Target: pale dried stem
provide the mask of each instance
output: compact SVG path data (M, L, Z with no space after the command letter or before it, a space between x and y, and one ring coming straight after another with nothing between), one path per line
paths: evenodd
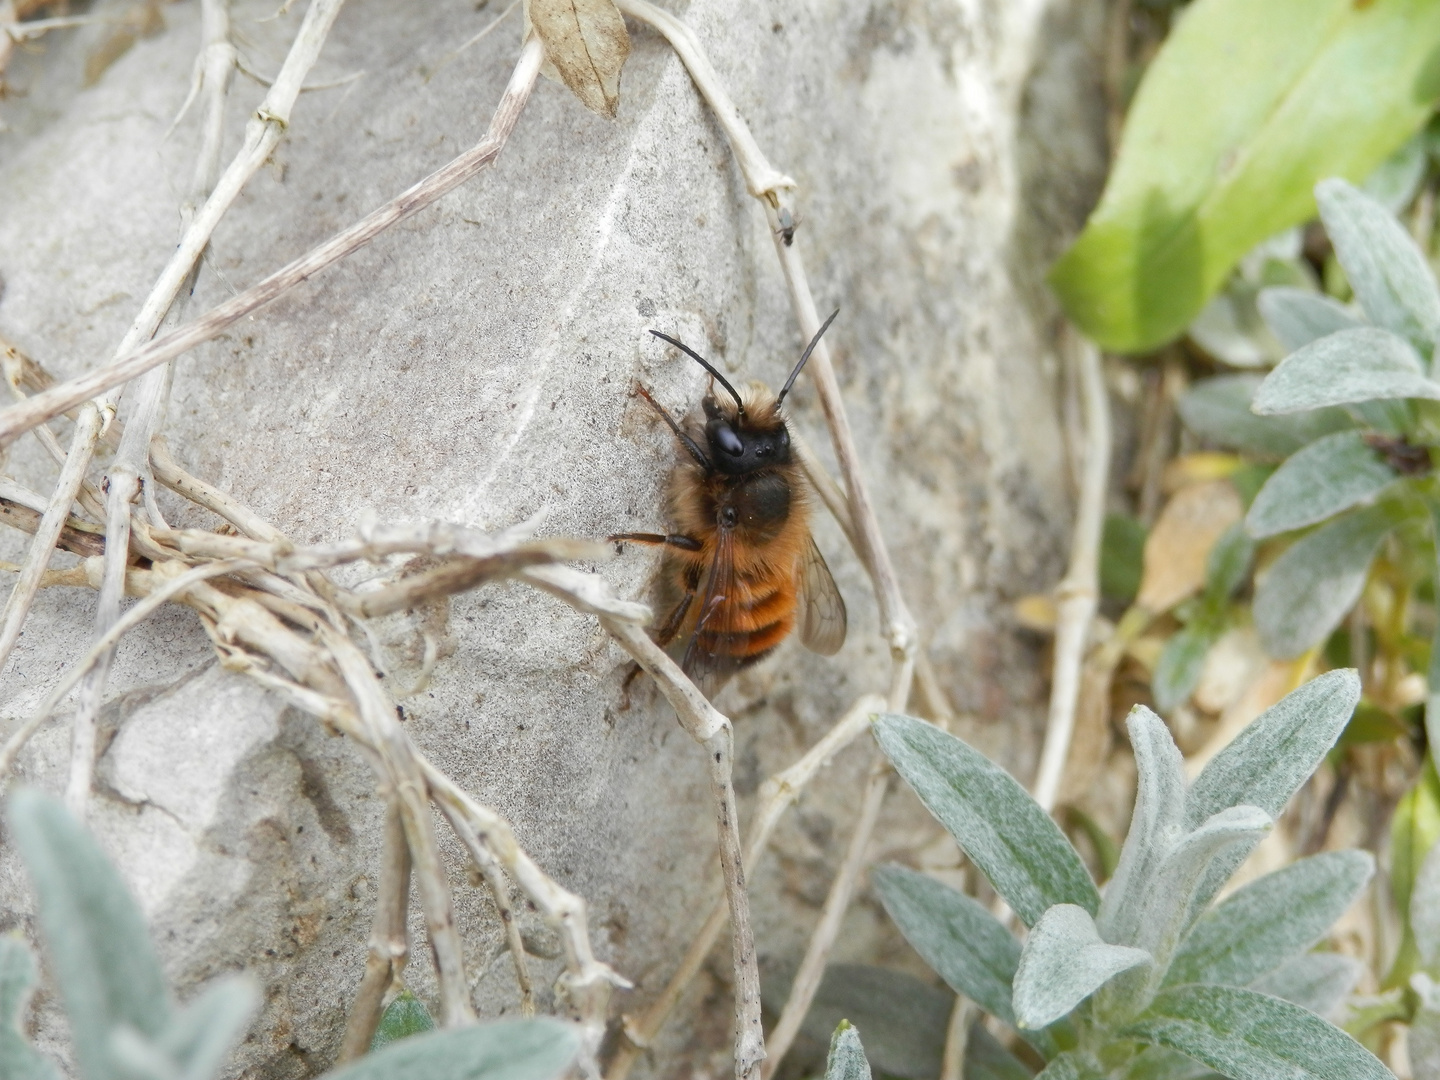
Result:
M566 955L566 972L561 981L564 992L579 1014L587 1052L591 1057L597 1052L605 1031L611 987L628 988L631 984L594 957L588 937L586 905L582 898L564 889L546 875L516 841L512 826L503 818L475 801L420 755L419 759L433 798L471 854L482 848L496 859L535 906L559 932Z
M847 497L819 460L808 443L798 431L791 429L791 437L807 479L843 532L852 549L858 553L860 549L860 541L855 531Z
M749 191L764 206L803 340L809 341L819 329L820 321L803 265L798 239L785 243L778 215L782 206L793 213L788 193L797 184L769 163L708 60L697 37L685 23L645 0L618 0L620 10L658 29L683 61L693 81L725 133ZM819 341L806 368L817 389L846 486L859 557L869 573L877 595L884 632L897 664L903 656L913 654L916 641L914 622L904 602L861 472L859 458L825 340Z
M516 123L537 77L542 51L538 38L532 38L523 51L486 136L479 144L345 230L210 312L91 372L59 384L0 412L0 446L14 440L18 435L92 397L129 380L219 335L229 326L371 241L386 229L415 214L478 173L497 158Z
M372 749L378 754L401 815L434 958L441 1000L441 1021L448 1028L473 1023L476 1018L470 1003L461 942L455 923L449 883L440 857L428 804L426 781L412 745L398 723L394 709L377 680L369 662L349 638L339 631L322 631L320 639L344 679L370 737Z
M179 562L157 564L151 571L145 572L146 580L156 582L155 586L99 639L95 641L88 653L68 671L42 704L8 740L0 754L0 783L9 774L19 753L32 735L54 711L63 699L91 669L123 636L169 601L179 598L194 585L209 578L233 572L241 565L233 561L206 563L188 570ZM131 571L130 577L133 581L139 572Z
M71 750L65 800L69 811L82 823L87 817L88 799L93 775L98 717L115 648L114 644L99 651L81 685L71 731ZM105 640L120 617L120 606L125 590L125 578L130 542L130 520L131 500L138 484L128 497L124 494L126 485L112 480L102 578L95 618L95 638Z
M755 1080L767 1055L761 1016L760 988L738 825L738 816L732 782L733 760L732 730L728 718L720 714L668 655L639 626L602 615L602 623L655 682L675 710L682 727L705 751L717 826L721 866L729 908L735 981L735 1071L737 1080Z
M226 520L247 538L271 543L286 543L282 533L226 493L191 475L176 463L163 436L156 436L150 443L150 459L155 478L170 489Z
M101 427L101 413L94 405L86 405L81 411L72 436L70 452L28 551L20 574L8 597L0 630L0 671L4 670L17 641L61 532L65 526L89 461L85 448L92 444Z
M729 97L692 30L681 21L644 0L618 0L620 10L659 29L685 64L695 85L725 131L750 193L762 202L803 341L813 339L821 324L802 260L799 240L785 234L779 215L783 209L793 221L794 208L789 192L796 184L769 164ZM905 603L860 469L860 461L826 342L820 340L811 355L807 371L816 387L846 487L848 515L836 519L851 525L846 531L870 576L879 608L882 632L891 651L893 666L887 705L894 711L903 710L908 702L918 645L915 623ZM807 1012L859 871L889 781L883 767L867 787L866 800L846 862L838 875L772 1041L763 1075L772 1075ZM832 492L828 498L822 474L810 454L811 471L822 476L815 486L827 504L841 505Z
M532 982L521 929L510 900L509 883L497 860L484 846L477 843L471 850L471 854L488 888L496 907L496 911L506 932L507 946L511 956L521 997L521 1015L528 1018L536 1014Z
M223 133L224 94L235 54L228 44L228 14L223 1L206 3L202 16L207 77L216 76L207 103L207 117L212 121L203 136L190 195L182 209L183 236L116 352L119 357L152 338L186 286L193 284L199 260L219 222L250 179L269 157L285 130L301 83L315 61L344 0L312 0L275 84L247 126L245 143L219 181L214 181ZM159 368L140 382L134 416L108 473L106 566L95 619L95 636L104 636L118 616L130 546L131 511L141 492L146 473L150 438L162 417L167 374ZM71 811L83 820L93 769L95 729L111 658L106 654L94 665L82 688L74 720L67 801ZM113 417L119 395L118 388L98 402L106 423ZM87 468L96 440L77 449ZM203 207L196 212L193 201L209 192Z
M792 984L789 996L771 1036L771 1059L767 1064L766 1080L772 1075L792 1043L809 1010L823 978L824 970L855 888L889 785L891 770L887 761L880 757L872 768L858 817L840 870L831 885L820 918ZM913 652L903 656L894 668L886 704L888 712L904 711L913 680L916 659Z
M381 1018L385 994L399 979L408 958L409 948L407 922L411 869L410 853L399 808L393 797L387 803L379 885L364 974L350 1011L336 1065L357 1059L367 1052Z
M1099 350L1092 343L1078 336L1069 351L1076 368L1085 408L1085 453L1069 570L1057 590L1057 622L1051 696L1045 738L1033 790L1034 799L1047 811L1054 809L1075 724L1082 665L1093 619L1099 604L1098 566L1111 452L1111 429L1108 397L1104 383Z
M24 400L32 389L42 389L53 382L38 364L9 341L0 337L0 364L6 381L17 400ZM105 503L89 480L82 480L76 500L96 522L104 522L106 518ZM57 465L63 469L68 455L49 425L42 424L34 429L34 434ZM43 513L45 504L37 508Z
M964 1067L970 1028L976 1014L975 1006L964 995L957 995L948 1023L939 1080L963 1080L965 1071Z
M772 1076L796 1037L819 988L829 953L837 937L855 885L864 866L868 848L892 775L887 762L877 761L870 774L862 800L860 811L849 845L793 983L782 1014L771 1033L769 1041L770 1057L761 1076L766 1080Z
M798 800L799 795L819 771L839 752L867 731L873 715L885 708L884 698L874 694L862 696L810 750L788 768L767 779L760 787L747 839L744 866L752 876L784 812ZM640 1052L651 1044L691 981L697 975L729 917L726 899L721 895L663 992L637 1021L626 1018L622 1031L627 1041L617 1051L606 1073L607 1080L625 1080Z

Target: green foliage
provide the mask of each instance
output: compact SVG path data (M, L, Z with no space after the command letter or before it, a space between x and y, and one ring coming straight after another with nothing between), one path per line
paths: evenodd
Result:
M430 1031L435 1028L435 1023L425 1004L407 990L402 990L385 1010L371 1042L369 1050L373 1051L400 1039Z
M1411 916L1416 882L1428 853L1434 851L1440 841L1440 779L1432 757L1427 757L1418 782L1400 798L1391 821L1389 854L1391 893L1402 918L1403 933L1400 947L1384 986L1402 986L1422 962Z
M1308 952L1361 890L1373 872L1373 859L1361 852L1328 852L1272 873L1212 907L1212 898L1334 744L1359 700L1359 682L1353 670L1321 675L1259 716L1187 786L1180 754L1160 717L1140 706L1127 719L1139 775L1134 813L1114 876L1098 906L1076 903L1094 894L1070 880L1074 850L1059 846L1033 801L1024 809L978 753L957 739L909 717L886 714L875 721L876 736L892 763L1000 893L1032 926L1022 946L979 904L922 875L892 865L876 872L877 891L907 940L951 986L1021 1033L1046 1058L1045 1079L1181 1080L1209 1070L1239 1080L1284 1076L1300 1080L1367 1080L1391 1075L1361 1044L1317 1014L1331 1011L1359 976L1354 960ZM1012 1077L1003 1061L978 1067L976 1075ZM1040 867L1045 858L1058 864L1047 876ZM1031 919L1038 897L1051 898ZM1440 895L1439 861L1432 885Z
M955 996L908 973L871 965L830 964L801 1027L801 1033L821 1044L830 1039L837 1025L847 1021L864 1034L864 1054L872 1069L878 1074L898 1080L934 1080L941 1070L947 1026ZM789 997L790 986L784 980L762 980L762 996L777 1007Z
M1328 298L1293 287L1261 292L1258 307L1271 331L1291 352L1261 381L1249 376L1216 378L1196 385L1179 404L1183 420L1202 438L1261 459L1286 458L1255 496L1244 523L1251 537L1262 541L1310 529L1287 547L1257 582L1253 618L1267 652L1278 658L1296 657L1324 642L1358 600L1385 538L1397 534L1410 541L1440 526L1440 492L1431 474L1428 448L1440 435L1434 401L1440 400L1440 386L1430 360L1440 333L1440 292L1425 256L1384 205L1341 180L1330 178L1315 187L1320 213L1365 318ZM1432 662L1440 665L1440 650L1432 651Z
M175 1008L150 943L142 914L94 840L55 798L24 788L9 799L8 821L36 892L40 925L74 1038L82 1080L208 1080L220 1074L230 1050L246 1030L259 1003L259 988L246 976L218 979L185 1008ZM572 1065L580 1045L573 1026L550 1018L507 1022L415 1036L326 1076L331 1080L553 1080ZM33 960L22 941L0 938L0 1075L9 1080L52 1080L54 1068L23 1041L16 1022L34 978Z
M1130 108L1117 158L1099 206L1076 243L1051 271L1051 280L1070 317L1105 349L1147 351L1182 332L1226 279L1237 260L1261 241L1313 214L1312 185L1326 176L1366 177L1426 121L1437 90L1432 50L1440 34L1440 6L1428 0L1382 0L1364 5L1345 0L1194 0L1152 63Z
M1055 823L1013 777L973 749L921 720L894 714L883 717L874 730L879 744L930 811L939 819L1028 927L1034 924L1047 908L1059 903L1073 903L1093 913L1099 907L1099 894L1080 857ZM1003 820L1005 828L997 828L996 820Z
M1099 569L1101 594L1107 598L1128 603L1133 600L1138 591L1143 571L1143 553L1147 535L1146 527L1135 518L1111 513L1104 520Z
M842 1020L835 1030L831 1040L824 1080L870 1080L871 1074L868 1062L857 1031L848 1021Z
M1248 576L1254 555L1255 543L1237 523L1217 540L1208 558L1205 586L1201 596L1194 602L1183 605L1177 614L1185 623L1184 627L1170 638L1158 661L1151 683L1156 702L1162 710L1168 711L1188 698L1199 681L1208 651L1232 624L1231 598Z

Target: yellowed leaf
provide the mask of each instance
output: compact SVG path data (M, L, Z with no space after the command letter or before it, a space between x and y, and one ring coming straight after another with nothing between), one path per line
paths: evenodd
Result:
M1057 622L1057 612L1054 595L1048 593L1027 595L1014 602L1013 611L1016 621L1023 627L1030 630L1045 633L1053 633Z
M630 49L629 37L622 17L613 0L525 0L526 38L532 33L538 35L545 47L543 73L564 83L588 109L612 119L618 110L620 75Z
M1137 603L1151 612L1161 613L1199 591L1204 582L1207 558L1216 540L1243 515L1243 507L1239 495L1227 480L1214 480L1188 485L1181 489L1170 499L1148 537L1144 549L1144 567Z
M1172 493L1189 484L1202 481L1226 478L1236 472L1245 462L1238 454L1209 451L1203 451L1178 456L1167 464L1162 475L1161 485L1163 492Z

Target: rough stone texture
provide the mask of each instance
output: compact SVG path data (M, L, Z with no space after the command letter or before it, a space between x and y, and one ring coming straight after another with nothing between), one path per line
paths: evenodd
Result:
M547 509L546 532L590 536L658 526L672 441L629 393L638 378L677 411L698 400L703 377L644 334L653 326L684 337L740 377L779 381L800 347L764 224L683 70L658 37L638 28L616 122L589 115L559 86L542 82L497 168L178 364L167 432L178 457L304 542L344 536L363 514L503 526ZM1069 513L1052 310L1039 278L1095 197L1104 161L1095 67L1101 11L1078 0L694 1L686 12L771 159L801 183L800 232L819 304L844 308L829 338L883 522L929 651L975 742L1024 775L1033 767L1044 686L1038 647L1007 624L1005 603L1058 577ZM266 1007L239 1057L246 1077L312 1076L330 1062L361 966L378 848L379 805L365 764L306 717L215 665L193 616L171 610L130 638L112 674L93 823L140 895L181 993L219 972L247 967L267 982ZM513 820L522 841L552 875L588 899L597 950L639 986L618 1004L636 1010L661 987L701 917L715 871L700 757L650 688L620 709L623 657L590 620L522 587L488 588L454 603L452 652L427 691L403 702L410 732L444 770ZM0 332L64 375L109 356L170 249L196 138L194 115L161 140L185 93L199 29L194 3L165 7L166 30L137 44L88 89L79 74L103 27L55 37L11 72L27 96L0 101L10 132L0 136ZM191 311L220 302L470 145L484 128L515 57L518 18L426 79L439 60L493 15L468 2L399 5L350 0L312 82L364 70L358 82L302 96L289 137L220 228ZM829 661L792 646L727 689L721 703L736 719L741 796L801 752L857 693L883 686L887 662L865 578L830 521L816 529L851 611L851 641ZM795 963L844 845L869 751L846 752L789 822L753 882L760 954L767 965ZM69 590L45 595L0 686L0 732L12 728L85 645L94 596ZM646 1064L658 1076L725 1068L728 962L719 954ZM457 905L479 1010L491 1016L516 1007L510 969L490 904L456 876ZM922 970L864 895L849 916L837 956ZM252 69L274 71L299 15L262 23L274 0L236 0L237 39ZM912 859L937 833L907 794L892 797L876 854ZM68 743L63 717L39 737L21 765L28 779L58 788ZM24 878L9 848L0 853L0 922L30 924ZM642 595L655 563L635 550L599 568L624 595ZM791 399L798 424L816 446L826 443L814 396L803 383ZM19 446L7 468L39 488L52 474L33 447ZM404 619L380 628L402 677L414 671ZM237 77L228 145L264 91ZM41 997L36 1029L53 1049L62 1031L52 999ZM533 950L553 954L554 941L538 921L528 928ZM418 993L432 992L421 947L410 970ZM168 502L183 523L210 524Z

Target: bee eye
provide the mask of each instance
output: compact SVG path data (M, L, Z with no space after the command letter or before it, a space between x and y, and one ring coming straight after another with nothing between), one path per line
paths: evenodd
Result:
M768 457L773 451L773 447L768 443L758 445L756 452L756 457Z
M728 455L737 457L743 455L744 447L742 442L730 427L723 425L716 425L713 434L713 442Z

